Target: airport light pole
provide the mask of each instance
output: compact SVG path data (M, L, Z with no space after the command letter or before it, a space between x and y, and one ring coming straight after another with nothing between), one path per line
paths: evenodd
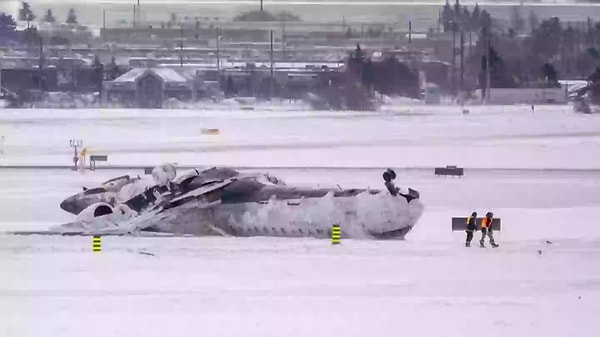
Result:
M70 147L72 147L74 151L73 160L74 165L73 170L76 171L77 169L77 164L79 155L78 148L79 147L81 147L83 143L81 139L72 139L69 141Z
M452 28L453 32L452 45L452 58L451 79L451 92L452 96L455 96L456 86L455 80L456 64L456 49L455 51L456 43L456 21L452 19Z
M39 37L39 65L38 63L39 69L39 87L40 91L44 91L44 86L45 78L43 69L44 65L44 58L43 43L43 39L41 35Z
M460 36L460 94L462 95L464 91L464 32L461 27Z
M220 28L217 27L216 30L216 51L217 65L217 69L220 79L220 41L222 37L221 38L220 32Z
M269 86L270 94L270 100L271 100L273 96L274 74L274 45L273 30L271 30L270 33L270 47L271 51L270 70L270 88Z
M491 82L490 59L491 51L490 53L491 46L490 35L488 31L486 29L485 34L487 41L486 45L487 49L486 64L486 89L487 87L486 96L486 100L488 104L490 103L491 95Z
M183 57L184 39L184 30L183 23L180 28L180 67L183 67Z
M286 13L284 10L283 14L282 31L282 57L284 61L286 58Z

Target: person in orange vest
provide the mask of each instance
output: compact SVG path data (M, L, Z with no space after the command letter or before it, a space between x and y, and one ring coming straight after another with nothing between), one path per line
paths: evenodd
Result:
M467 236L466 237L466 241L465 246L469 248L474 235L474 233L477 229L476 220L477 222L477 212L472 212L471 216L468 217L466 223L466 232Z
M485 248L484 239L485 241L486 234L489 238L489 239L491 246L495 248L499 246L500 245L496 244L493 236L492 223L493 225L493 214L492 212L488 212L485 217L482 221L481 225L482 235L480 242L480 247Z

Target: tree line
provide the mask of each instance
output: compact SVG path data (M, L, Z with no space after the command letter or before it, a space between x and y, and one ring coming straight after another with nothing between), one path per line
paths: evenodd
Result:
M20 21L34 22L37 17L33 11L31 5L27 2L22 2L21 7L19 10L18 19ZM70 8L65 21L66 24L78 24L77 16L75 10L72 8ZM52 9L47 9L47 10L41 21L48 23L53 23L57 22L57 21L53 13Z
M490 81L492 87L520 87L536 85L545 86L558 86L558 78L585 79L600 63L600 22L595 22L590 18L581 23L564 23L557 17L540 20L532 10L526 16L521 5L512 8L508 25L496 20L488 13L477 6L471 11L466 7L458 4L452 6L447 2L442 11L441 22L445 31L457 34L473 34L477 42L473 45L465 46L455 46L454 50L456 54L461 47L466 55L464 74L467 84L465 89L484 88L487 80L487 64L490 68Z

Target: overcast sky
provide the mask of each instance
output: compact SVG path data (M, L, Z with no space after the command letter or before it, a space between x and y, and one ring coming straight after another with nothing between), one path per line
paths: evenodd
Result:
M273 3L325 3L329 2L344 3L361 2L368 3L379 2L377 3L417 2L421 2L430 4L435 3L443 4L446 0L264 0L264 4ZM28 0L33 5L39 4L41 5L56 4L60 3L61 5L69 3L75 4L96 3L116 3L133 4L137 0L48 0ZM140 0L141 3L217 3L246 4L257 3L261 0ZM518 3L520 0L485 0L477 2L482 3ZM541 2L551 4L560 3L571 3L575 0L542 0ZM0 0L0 3L12 2L19 4L22 0ZM470 0L468 1L460 1L467 3L474 3L478 1ZM541 1L529 1L525 0L525 2L539 2ZM451 0L452 4L455 1Z

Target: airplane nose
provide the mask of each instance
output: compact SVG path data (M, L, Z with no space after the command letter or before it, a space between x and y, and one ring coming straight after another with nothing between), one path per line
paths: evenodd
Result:
M69 213L77 215L81 210L79 206L78 205L78 201L77 196L72 196L60 202L60 208L65 211Z
M61 209L66 212L73 213L74 213L75 208L73 205L72 197L69 197L61 202L60 205L60 209Z

